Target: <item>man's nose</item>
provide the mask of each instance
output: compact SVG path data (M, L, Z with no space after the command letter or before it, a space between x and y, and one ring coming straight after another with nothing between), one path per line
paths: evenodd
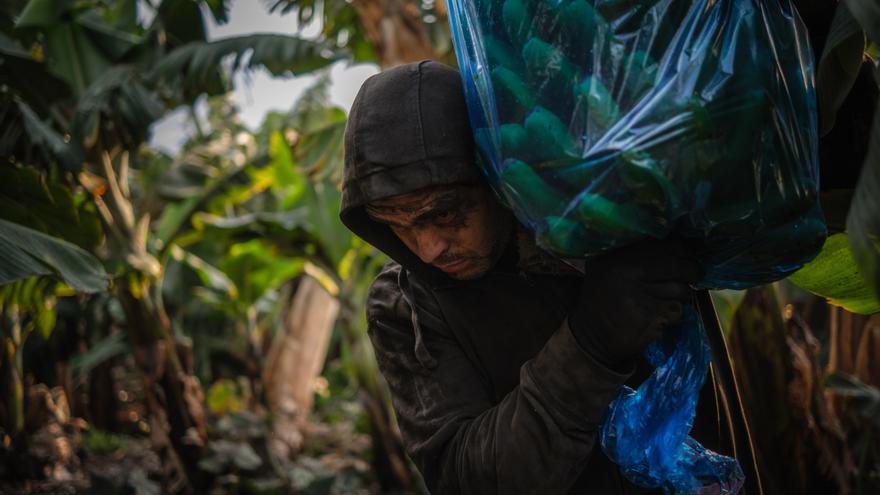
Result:
M449 247L449 243L434 229L424 229L417 232L416 237L416 242L419 258L425 263L430 264Z

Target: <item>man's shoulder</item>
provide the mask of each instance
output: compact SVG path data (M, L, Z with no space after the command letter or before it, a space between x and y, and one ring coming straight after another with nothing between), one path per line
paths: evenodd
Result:
M388 262L383 268L374 281L368 293L367 306L368 331L381 367L387 371L399 364L409 372L422 372L437 365L426 346L423 337L427 332L433 335L442 332L445 325L436 316L433 294L425 292L426 288L413 280L408 271L395 262ZM434 309L426 311L426 307Z
M410 272L394 261L388 261L373 282L368 293L367 302L367 318L370 323L380 320L387 322L392 321L397 321L411 324L413 311L417 309L420 319L430 326L435 327L439 321L441 312L434 292L430 285L420 281L416 275Z
M374 280L368 292L367 301L367 318L370 323L378 319L400 319L405 317L410 313L411 309L404 296L400 287L400 277L403 270L400 264L394 261L388 261L382 268L380 272Z

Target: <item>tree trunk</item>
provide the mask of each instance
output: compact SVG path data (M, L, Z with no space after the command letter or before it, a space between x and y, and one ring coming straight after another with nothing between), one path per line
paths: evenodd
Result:
M137 296L127 289L119 289L118 296L126 315L127 330L132 343L135 361L142 375L145 399L151 432L151 441L163 462L165 493L193 493L195 488L191 476L199 473L198 462L207 434L204 399L198 379L181 366L181 352L186 352L186 347L177 343L170 335L168 323L150 298L150 284L145 281Z
M22 331L16 310L0 311L0 343L2 347L0 354L0 392L0 410L0 428L5 434L14 438L24 430L24 406L25 388L23 379L22 346Z
M112 373L115 359L110 359L98 365L89 372L88 395L87 408L89 421L92 426L100 430L109 431L118 431L118 401L116 397L115 383Z
M304 276L299 284L290 307L284 319L285 325L280 334L273 340L262 375L264 391L269 410L276 416L270 445L273 454L281 458L288 458L301 448L301 432L313 403L315 381L323 367L332 330L339 311L339 302L322 287L318 281L309 276Z
M830 343L829 360L827 369L828 373L841 372L855 376L865 383L880 387L880 315L866 316L851 313L839 307L830 307Z
M118 139L109 139L117 146L104 146L99 133L97 142L87 156L88 169L97 170L107 187L103 194L93 196L106 233L109 252L125 259L126 271L118 280L116 295L125 313L126 329L133 348L133 355L143 379L143 389L153 446L163 461L164 481L163 493L192 493L199 490L199 479L190 479L204 474L198 467L202 448L207 438L207 429L202 388L190 367L185 367L180 363L191 363L189 343L176 341L171 332L171 324L162 304L160 283L163 268L159 261L147 251L150 218L147 213L138 219L135 214L128 183L129 150L122 148Z
M880 315L866 316L850 313L840 308L834 307L830 309L830 347L827 371L829 375L834 372L853 376L862 382L874 387L880 387ZM853 478L855 487L854 493L858 495L880 493L880 478L877 474L880 470L880 430L876 426L876 418L869 417L857 407L853 407L853 399L828 388L825 394L841 421L844 430L847 434L853 458L857 459Z
M373 46L380 64L385 69L406 63L434 58L434 51L421 19L418 6L406 0L353 0L352 4L364 29L367 38Z
M744 406L749 417L764 489L766 495L796 493L808 495L832 493L845 494L850 492L850 474L853 464L838 417L828 403L824 391L822 370L819 361L820 345L806 324L797 316L788 311L784 319L773 287L768 285L750 290L735 314L730 339L731 354L735 362L736 375L742 391Z

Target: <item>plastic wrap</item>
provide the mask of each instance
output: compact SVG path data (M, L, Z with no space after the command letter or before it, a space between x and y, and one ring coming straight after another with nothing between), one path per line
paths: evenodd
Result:
M601 429L600 443L613 460L620 465L625 475L640 485L651 487L661 487L668 493L734 494L741 488L744 478L741 468L734 460L708 450L687 435L691 428L700 389L703 385L711 355L707 339L700 319L693 306L687 306L682 322L665 334L663 340L654 343L647 349L646 356L656 371L636 390L626 387L622 393L610 406L608 415Z
M673 232L693 242L707 271L705 287L741 288L782 278L811 258L825 238L825 225L817 205L818 175L816 108L811 52L804 28L788 0L450 0L450 20L473 127L484 168L496 191L547 249L566 256L588 256L644 237L663 238Z
M789 0L449 0L450 22L480 162L496 192L535 233L538 243L561 256L586 257L646 238L682 237L694 248L705 271L702 288L744 288L781 279L811 259L822 245L827 231L818 204L817 119L811 50L804 29ZM702 330L689 307L689 316L674 339L651 347L648 354L658 369L637 391L627 390L612 405L600 436L604 450L631 480L649 487L663 487L667 493L736 493L743 477L735 461L705 450L687 435L709 359Z

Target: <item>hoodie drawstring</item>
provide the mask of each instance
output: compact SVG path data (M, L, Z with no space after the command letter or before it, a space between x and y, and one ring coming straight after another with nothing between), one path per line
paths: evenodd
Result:
M403 298L411 309L411 320L415 336L415 342L414 349L415 355L421 365L428 369L432 369L436 368L438 364L435 358L432 356L424 342L418 316L414 302L414 298L412 292L405 269L400 269L398 276L398 285L401 291Z

